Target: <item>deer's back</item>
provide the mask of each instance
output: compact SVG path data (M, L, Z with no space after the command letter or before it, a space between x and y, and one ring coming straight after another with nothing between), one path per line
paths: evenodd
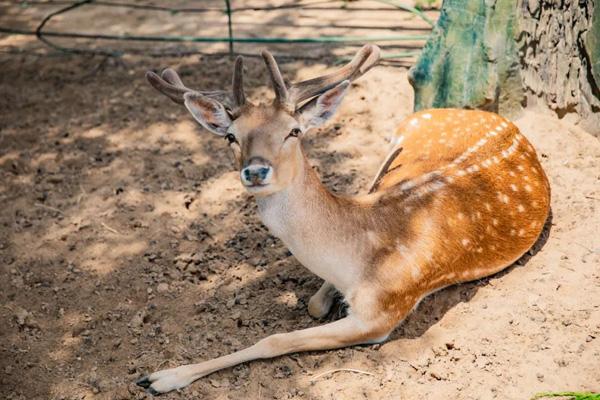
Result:
M385 163L372 191L391 203L390 199L397 201L396 206L401 208L405 227L402 248L392 253L378 272L379 279L385 279L397 265L408 265L403 272L405 279L415 280L415 295L459 282L481 278L503 269L525 253L535 242L544 226L549 211L550 193L549 184L538 160L535 150L514 124L499 116L488 112L446 109L420 111L399 124L396 149ZM388 304L393 304L400 300L391 298L383 301Z

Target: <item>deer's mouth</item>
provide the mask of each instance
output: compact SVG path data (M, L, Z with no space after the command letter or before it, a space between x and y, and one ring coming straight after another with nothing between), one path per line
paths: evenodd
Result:
M244 187L247 189L258 189L267 187L271 184L267 183L254 183L250 184L244 184Z

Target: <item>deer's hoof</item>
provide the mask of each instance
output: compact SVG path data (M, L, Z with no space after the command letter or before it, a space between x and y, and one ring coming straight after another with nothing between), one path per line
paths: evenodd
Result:
M148 387L150 388L146 389L147 392L154 396L158 396L162 394L163 393L159 392L153 388L152 387Z
M144 376L136 381L137 385L143 388L149 393L155 396L171 391L180 389L192 383L195 379L190 373L190 366L180 366L180 367L159 371L146 376Z
M146 389L149 388L152 382L149 380L148 376L143 376L143 377L139 379L136 381L136 385L137 385Z

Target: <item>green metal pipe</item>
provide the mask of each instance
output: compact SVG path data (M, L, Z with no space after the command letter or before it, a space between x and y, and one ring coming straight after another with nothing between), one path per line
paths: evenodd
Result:
M225 0L228 26L228 35L229 51L230 57L233 57L234 53L234 44L233 40L232 17L232 12L231 7L230 0Z
M232 38L224 37L179 36L147 36L125 35L111 35L64 32L44 31L42 36L49 36L70 38L89 39L117 40L149 42L184 42L217 43L221 42L228 43L230 40L236 43L335 43L358 42L381 42L400 41L425 40L430 36L426 35L405 35L383 36L325 36L310 38L284 38L266 37L244 38L236 37ZM20 30L0 27L0 32L27 35L35 35L35 32L24 31Z
M87 34L82 33L64 32L44 31L43 36L108 40L129 41L183 42L223 42L227 43L231 41L239 43L330 43L363 42L406 41L416 41L425 40L430 36L426 35L403 35L381 36L324 36L312 38L292 38L260 37L250 38L234 37L230 39L229 37L207 37L185 36L147 36L125 35ZM30 35L35 35L35 32L26 31L0 27L0 32L7 33Z

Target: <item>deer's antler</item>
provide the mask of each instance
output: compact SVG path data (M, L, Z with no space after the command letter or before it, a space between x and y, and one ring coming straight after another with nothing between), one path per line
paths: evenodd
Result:
M276 101L284 107L294 111L299 104L316 96L334 87L345 80L353 81L364 74L378 62L380 54L380 49L375 45L364 45L357 53L350 62L335 72L319 77L291 84L288 88L285 84L283 77L273 56L266 50L262 51L262 55L270 75L273 86L276 96Z
M197 93L218 101L223 104L232 115L235 115L238 111L245 103L245 95L243 87L243 59L240 55L236 60L233 75L232 93L223 90L211 91L199 91L191 89L185 86L177 73L173 69L167 68L159 75L151 71L146 72L146 78L153 87L168 97L174 102L178 104L184 104L184 94L190 92Z

